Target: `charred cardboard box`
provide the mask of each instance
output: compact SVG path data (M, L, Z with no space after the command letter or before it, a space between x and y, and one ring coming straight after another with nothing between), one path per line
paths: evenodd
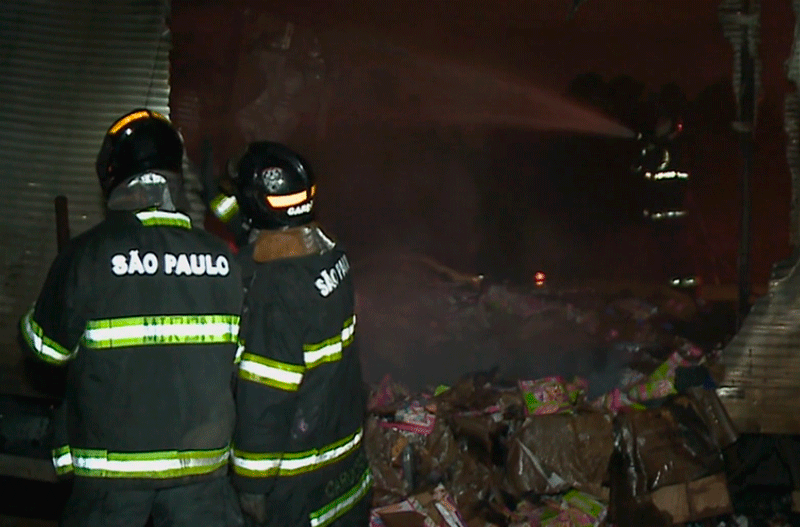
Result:
M654 506L660 511L669 514L672 524L680 524L733 513L733 509L728 491L726 478L723 473L710 476L686 483L672 485L660 488L651 493L650 498Z
M448 474L460 455L451 430L443 420L437 419L431 431L426 434L409 432L385 426L377 416L371 416L367 421L365 433L365 443L367 455L373 468L375 503L379 505L394 503L413 493L418 485L441 478L443 474ZM410 453L413 457L413 464L404 466L402 456ZM413 474L407 474L408 470L413 470Z
M615 434L615 448L610 467L611 492L610 515L614 523L620 527L648 525L654 527L665 526L708 518L733 512L725 477L722 449L736 440L736 434L721 406L713 400L716 396L712 390L693 389L669 398L661 406L617 415Z
M575 412L529 416L520 429L511 437L505 466L507 491L518 497L527 494L557 494L573 488L583 490L596 496L602 496L604 492L602 488L607 476L608 465L614 449L614 438L611 414L606 412L588 409Z
M372 406L365 430L365 446L374 474L374 506L387 506L441 484L445 485L464 517L471 520L488 507L501 507L499 494L502 478L505 447L504 443L509 423L521 421L523 402L517 390L494 386L485 376L479 375L474 378L465 379L438 395L402 396L380 406ZM417 408L412 417L405 411L410 408Z
M365 437L366 452L373 470L374 482L374 505L383 506L398 502L411 495L444 483L460 509L469 520L476 514L476 510L497 494L495 489L499 487L499 469L486 456L486 451L482 448L484 437L491 446L493 429L470 424L471 420L466 415L457 420L440 409L429 429L405 430L402 424L378 415L371 415L367 421ZM486 424L487 416L474 416L475 423ZM468 440L466 434L474 434L479 440Z
M369 527L463 527L467 526L452 497L443 485L439 485L432 490L419 493L412 496L403 501L378 508L372 510Z

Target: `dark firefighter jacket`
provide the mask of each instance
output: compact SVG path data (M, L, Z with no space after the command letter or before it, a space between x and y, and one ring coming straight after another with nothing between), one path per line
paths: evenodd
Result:
M74 240L55 258L37 301L21 322L21 331L32 351L41 359L57 365L68 364L65 399L66 433L57 434L69 443L54 451L54 462L60 475L74 470L74 476L147 488L159 487L226 473L235 414L231 382L235 373L242 292L240 270L226 246L209 233L193 228L188 215L153 210L137 212L109 212L106 220Z
M262 232L256 241L239 252L247 291L242 321L244 349L239 366L237 389L238 420L234 436L233 467L235 486L243 493L267 494L273 516L270 525L325 527L355 508L361 509L372 485L372 478L362 445L365 399L359 356L353 344L356 322L354 312L354 289L347 257L343 249L327 238L314 224L286 231ZM308 243L308 236L319 236L317 243Z

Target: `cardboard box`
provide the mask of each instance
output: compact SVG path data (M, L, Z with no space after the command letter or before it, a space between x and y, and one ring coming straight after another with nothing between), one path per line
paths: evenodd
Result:
M528 417L509 442L505 475L508 491L518 498L527 494L557 494L575 488L597 495L601 494L601 488L606 477L609 464L614 448L614 433L610 413L597 411L583 411L573 414L559 414L537 415Z
M371 510L370 527L465 527L465 523L453 499L441 484L431 492L423 492L410 497L402 502L374 509Z
M397 503L371 510L370 522L369 527L436 527L436 525L421 509L421 507L416 500L411 499Z
M712 517L733 513L733 509L728 491L726 477L722 474L717 474L687 483L672 485L660 488L651 493L650 497L654 505L661 511L671 515L673 523L680 524Z

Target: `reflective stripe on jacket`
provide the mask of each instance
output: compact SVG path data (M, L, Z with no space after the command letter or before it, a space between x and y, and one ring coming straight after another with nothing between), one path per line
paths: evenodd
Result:
M20 321L20 329L32 353L46 362L69 367L63 413L55 425L66 432L58 437L64 441L52 451L55 472L111 482L122 480L147 488L178 484L177 480L227 472L235 413L231 382L240 353L239 329L242 300L241 273L229 249L213 235L193 228L187 215L150 209L137 213L110 211L106 220L71 241L53 263L36 302Z
M345 252L337 245L323 251L300 255L302 249L282 230L279 241L292 247L285 257L277 246L261 247L261 253L275 258L259 263L254 262L254 245L241 249L239 256L247 289L241 335L245 348L238 368L237 399L238 417L232 453L233 482L242 492L267 494L268 499L280 502L281 511L274 524L323 527L364 504L372 485L372 478L364 452L363 429L366 407L359 355L355 345L354 289Z

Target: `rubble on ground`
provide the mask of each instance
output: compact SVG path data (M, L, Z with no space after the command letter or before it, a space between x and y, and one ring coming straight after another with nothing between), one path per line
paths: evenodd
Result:
M644 298L631 294L602 295L546 294L535 288L527 292L498 285L467 292L458 287L449 290L449 308L432 324L444 341L461 331L461 340L479 346L483 341L463 337L500 324L518 340L543 337L555 327L587 336L586 340L625 350L628 360L614 377L616 384L598 394L589 375L544 375L536 378L512 377L496 369L464 375L455 382L412 390L389 375L372 385L365 439L375 481L371 527L519 527L712 525L716 527L755 526L754 520L737 513L729 493L723 451L737 441L737 434L713 388L717 346L701 346L676 333L675 326L696 316L696 303L687 295L656 295ZM413 317L427 312L419 306Z

